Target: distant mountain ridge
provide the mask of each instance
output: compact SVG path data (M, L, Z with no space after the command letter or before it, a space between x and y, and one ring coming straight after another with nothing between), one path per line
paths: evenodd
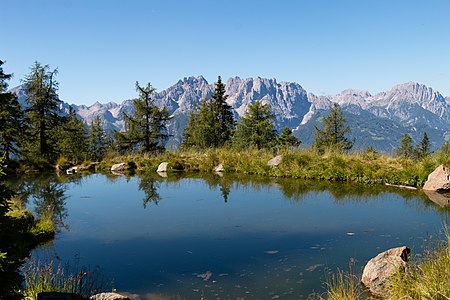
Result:
M426 130L434 149L439 148L450 135L450 97L445 97L431 88L419 83L409 82L397 85L388 91L371 95L368 91L352 89L345 90L337 95L325 96L317 96L304 90L300 84L293 82L279 82L275 79L259 78L246 78L232 77L227 80L225 89L228 96L227 102L232 106L238 119L244 114L249 104L259 99L270 104L275 115L275 124L279 131L286 125L294 130L294 134L307 146L314 142L314 126L320 127L322 119L335 102L344 109L348 125L352 130L351 137L355 142L355 149L364 149L370 145L383 152L391 152L398 147L401 136L406 133L410 134L417 144ZM166 106L173 117L168 126L171 137L168 144L168 148L175 148L182 140L182 135L191 111L205 99L210 98L214 91L214 83L209 84L203 76L186 77L167 89L154 93L154 99L159 106ZM100 116L106 130L123 130L122 112L131 113L133 109L132 100L126 100L119 104L112 102L104 104L97 102L89 106L83 105L71 105L77 114L89 125L96 116ZM11 90L23 99L23 92L19 87ZM62 108L68 109L68 104L64 103Z

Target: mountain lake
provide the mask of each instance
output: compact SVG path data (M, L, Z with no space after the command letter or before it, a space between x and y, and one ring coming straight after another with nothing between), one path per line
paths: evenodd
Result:
M50 208L60 222L59 231L51 243L39 247L32 252L31 259L35 261L55 261L63 265L84 266L92 270L98 270L107 291L115 290L148 299L307 299L311 293L324 293L326 280L339 270L351 271L359 277L365 263L380 252L405 244L417 255L432 245L441 237L443 225L448 223L448 211L431 202L421 191L408 191L382 186L373 186L250 176L199 174L162 177L156 176L118 176L95 174L82 176L74 175L63 180L55 178L36 178L19 182L20 186L28 192L27 207L38 213Z

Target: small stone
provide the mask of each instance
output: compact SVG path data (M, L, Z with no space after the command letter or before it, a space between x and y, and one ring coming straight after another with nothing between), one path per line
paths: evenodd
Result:
M123 173L125 172L127 168L127 164L125 163L118 163L120 164L115 164L111 166L111 172L114 173Z
M157 171L157 173L162 173L167 172L167 170L168 162L163 162L159 164Z
M268 166L273 167L279 167L277 166L281 163L282 159L282 156L280 155L277 156L268 161Z
M121 295L117 293L101 293L92 296L88 299L93 300L130 300L128 297Z
M215 173L216 172L220 172L218 173L223 172L225 171L224 168L223 164L220 164L214 168Z

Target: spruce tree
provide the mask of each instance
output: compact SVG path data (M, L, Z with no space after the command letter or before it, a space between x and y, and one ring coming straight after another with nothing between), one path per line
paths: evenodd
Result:
M63 125L57 128L58 142L58 153L70 161L76 163L80 163L86 159L87 149L87 134L85 125L82 121L78 119L76 114L71 107L69 113Z
M396 152L399 157L409 158L412 159L414 155L414 151L412 143L413 143L412 137L408 134L404 134L400 140L400 146L397 150Z
M232 107L226 103L227 95L225 95L225 87L221 80L220 75L216 84L215 91L211 99L204 99L201 104L195 111L191 112L186 129L183 134L183 138L182 147L187 148L193 147L199 149L222 147L228 143L231 140L235 126L235 122Z
M277 138L277 142L280 147L285 148L293 147L297 147L300 145L301 141L300 141L295 137L292 135L292 131L289 127L285 126L280 136Z
M7 82L12 76L11 74L5 74L1 66L2 66L4 62L0 60L0 155L4 154L6 162L8 162L11 154L18 154L22 135L24 128L25 117L16 96L11 93L7 92L8 85Z
M254 146L259 149L264 148L269 148L273 146L277 136L273 120L274 116L272 112L269 104L263 104L259 99L252 104L249 105L247 111L241 119L240 123L238 123L234 139L235 144L239 147L245 147Z
M104 130L99 116L97 116L92 122L90 126L88 141L88 158L93 161L101 161L104 157L106 153L107 142L106 139L106 135Z
M426 132L424 132L424 134L420 144L417 145L417 154L418 158L423 158L427 156L429 154L430 150L430 142Z
M140 150L144 152L159 152L164 150L165 146L164 144L169 135L167 131L166 125L170 118L169 114L166 108L160 108L155 105L152 95L155 90L150 83L143 87L136 81L136 89L139 94L139 97L133 101L134 110L133 114L128 115L124 111L123 115L125 122L125 132L121 132L116 134L118 142L122 150Z
M54 79L58 72L57 69L51 70L49 65L43 65L36 62L31 68L30 73L24 78L24 84L26 89L25 93L28 104L26 112L30 122L30 129L27 150L29 152L30 158L36 156L52 161L57 158L57 141L58 137L54 135L55 129L63 123L64 118L62 118L59 106L61 102L58 96L58 82Z
M227 104L226 100L229 96L225 94L225 85L222 83L221 76L218 76L218 80L215 87L215 92L212 97L213 106L213 110L216 114L218 125L218 132L216 136L217 141L215 142L216 146L222 146L231 139L235 125L235 122L231 106Z
M350 128L345 125L346 120L343 115L343 112L340 106L335 102L328 115L324 118L323 123L323 128L322 130L316 127L314 132L315 138L315 145L319 150L323 151L326 149L332 149L340 151L346 151L350 150L354 143L347 139L345 135L350 132Z

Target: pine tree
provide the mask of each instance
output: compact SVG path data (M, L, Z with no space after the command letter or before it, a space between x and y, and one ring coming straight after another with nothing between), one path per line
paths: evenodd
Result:
M18 154L22 135L24 128L25 117L16 96L11 93L7 92L8 85L7 82L12 76L11 74L5 74L1 66L2 66L4 62L0 60L0 133L0 153L5 155L6 162L8 162L11 154Z
M216 120L214 110L213 101L205 99L197 109L191 112L188 121L187 126L183 134L183 141L181 147L186 148L206 149L207 148L217 147L217 136L220 131L219 124Z
M31 72L25 78L24 82L26 89L26 96L29 107L25 110L30 121L30 132L27 150L31 156L38 156L51 161L57 159L57 141L58 137L54 135L55 129L62 124L64 120L61 116L59 106L61 102L58 96L58 82L54 79L58 72L57 69L50 71L49 65L43 65L36 62L31 68Z
M397 150L397 156L402 157L408 158L412 159L414 155L414 151L412 143L413 143L412 137L408 134L404 134L400 140L400 146Z
M225 85L222 83L221 76L218 76L218 80L215 88L215 92L212 97L214 112L218 115L216 116L219 130L217 136L217 141L215 142L216 146L222 146L231 139L235 126L235 122L231 106L227 104L226 100L229 96L225 94Z
M216 84L215 91L211 99L204 99L201 104L195 111L191 112L188 123L183 135L182 147L187 148L193 147L199 149L222 147L228 143L231 140L235 126L235 122L232 107L226 103L227 95L225 95L225 87L221 80L220 75Z
M274 116L272 112L269 104L263 104L259 99L252 104L249 105L245 114L241 119L240 123L238 123L234 139L234 143L239 147L255 146L259 149L264 148L269 148L273 146L277 136L273 120Z
M343 112L340 106L335 102L328 115L324 118L323 123L323 130L321 130L316 127L314 132L315 138L315 145L318 149L322 151L328 148L340 151L346 151L350 150L354 143L350 141L345 137L346 133L350 132L350 128L345 125L346 120L343 115Z
M71 107L69 113L63 125L57 128L58 142L58 153L70 161L76 163L80 163L86 159L87 149L87 134L85 125L82 121L78 119L75 113Z
M158 152L163 151L165 147L164 144L169 135L167 131L166 125L170 118L169 114L166 108L160 108L155 105L152 95L155 90L149 82L146 87L141 87L137 81L136 84L136 89L139 94L139 98L133 101L134 109L134 113L130 115L123 113L123 115L125 122L125 132L117 133L117 140L122 150L140 150L146 152Z
M104 157L106 153L107 142L106 139L106 135L101 123L100 117L98 116L91 122L88 140L88 159L95 161L101 161Z
M282 147L282 148L297 147L300 145L301 141L300 141L295 137L292 135L292 131L288 126L284 127L282 133L277 139L277 141L278 145Z
M418 158L423 158L429 155L430 149L430 142L426 132L424 132L423 138L420 143L421 144L418 144L416 149Z

